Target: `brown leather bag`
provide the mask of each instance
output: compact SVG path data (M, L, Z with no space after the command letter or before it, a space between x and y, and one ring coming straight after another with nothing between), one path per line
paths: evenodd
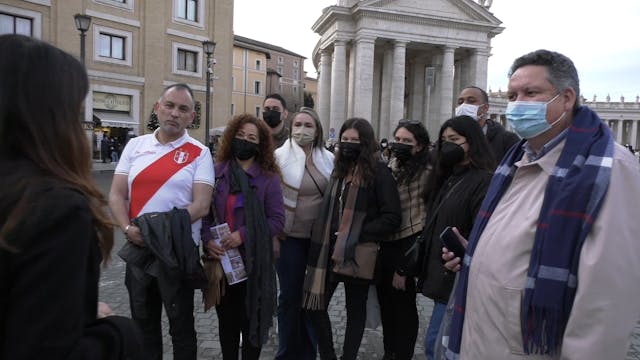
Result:
M374 278L375 268L379 247L377 243L369 242L362 243L357 243L355 250L355 262L340 265L336 263L333 268L333 272L350 277L372 280Z

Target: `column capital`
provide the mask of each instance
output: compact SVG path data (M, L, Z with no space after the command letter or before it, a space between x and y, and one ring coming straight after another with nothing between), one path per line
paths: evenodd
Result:
M377 37L368 35L360 35L355 38L355 42L359 44L360 43L375 43Z
M490 54L490 49L484 48L475 48L473 51L473 53L477 56L484 56L488 57Z
M409 42L410 41L400 40L396 40L393 43L395 48L396 47L406 47Z
M442 48L443 53L450 53L454 52L457 48L456 46L448 45L443 45Z
M333 41L333 43L334 47L339 46L346 46L348 41L346 40L341 39L337 39Z

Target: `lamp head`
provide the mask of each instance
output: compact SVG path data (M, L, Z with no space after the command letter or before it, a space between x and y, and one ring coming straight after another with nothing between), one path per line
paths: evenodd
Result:
M202 42L204 52L209 56L214 53L216 45L216 43L208 40L206 40Z
M77 30L81 31L82 33L86 32L89 28L91 23L91 17L87 15L81 14L80 15L79 13L74 15L74 19Z

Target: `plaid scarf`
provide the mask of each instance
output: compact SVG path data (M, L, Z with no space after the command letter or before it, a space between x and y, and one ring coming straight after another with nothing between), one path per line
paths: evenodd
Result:
M304 285L303 302L303 308L311 310L323 310L327 308L325 293L327 269L329 265L329 254L331 245L332 227L336 198L344 180L331 177L328 191L324 196L319 217L320 221L315 221L313 228ZM337 264L349 264L355 262L355 249L360 237L361 228L366 214L365 198L364 188L358 185L353 181L345 195L342 190L340 196L340 202L344 201L344 208L342 203L338 204L341 214L337 237L332 259Z
M573 303L578 282L577 274L581 248L597 216L608 189L610 180L614 142L608 126L602 122L595 112L582 105L568 131L564 148L549 178L539 218L528 270L521 313L522 335L525 353L557 354L560 350L563 336ZM459 357L466 302L469 270L478 241L501 197L508 188L517 169L514 164L523 156L522 140L509 151L495 173L472 230L455 296L455 304L446 352L446 359L455 359Z

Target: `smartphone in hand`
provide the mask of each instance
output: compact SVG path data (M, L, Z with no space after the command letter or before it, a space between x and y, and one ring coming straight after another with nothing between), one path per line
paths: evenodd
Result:
M440 239L443 245L450 251L454 253L456 257L464 258L465 251L464 247L450 226L447 226L440 235Z

